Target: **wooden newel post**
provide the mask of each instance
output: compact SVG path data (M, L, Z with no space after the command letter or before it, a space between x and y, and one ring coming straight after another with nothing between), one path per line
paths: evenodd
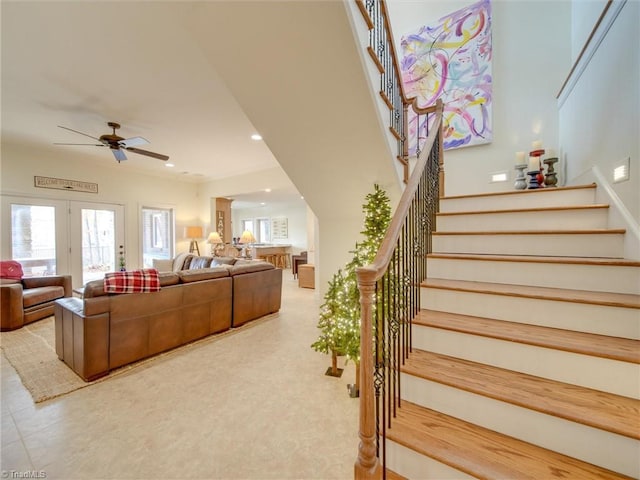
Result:
M360 353L360 383L359 434L360 440L357 459L354 466L354 476L356 480L377 480L381 478L381 467L377 456L374 384L373 327L373 312L372 308L375 290L375 270L365 267L356 269L360 294L361 314Z

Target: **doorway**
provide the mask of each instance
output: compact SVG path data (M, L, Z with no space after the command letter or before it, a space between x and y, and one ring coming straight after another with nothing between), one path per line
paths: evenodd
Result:
M4 228L1 235L2 257L16 260L22 264L25 276L45 276L59 274L71 274L73 279L73 287L77 288L94 279L103 278L105 272L119 270L119 257L124 255L124 209L123 205L43 199L28 197L16 197L2 196L2 217L11 221L3 221Z

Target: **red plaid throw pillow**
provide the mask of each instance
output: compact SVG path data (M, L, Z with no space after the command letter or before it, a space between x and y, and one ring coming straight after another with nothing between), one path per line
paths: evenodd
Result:
M106 273L104 279L104 291L107 293L143 293L156 292L160 290L160 283L157 270L153 268L138 270Z

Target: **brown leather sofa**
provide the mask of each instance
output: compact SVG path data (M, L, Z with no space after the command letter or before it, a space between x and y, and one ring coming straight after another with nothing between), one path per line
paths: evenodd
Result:
M160 273L160 291L151 293L105 294L102 279L85 285L84 298L66 298L55 301L56 350L58 357L86 381L95 380L116 368L242 324L279 310L281 305L282 271L265 262L241 262L237 265L214 266ZM204 260L193 264L205 265Z
M2 331L14 330L20 328L24 325L51 316L54 312L54 300L65 297L72 297L72 277L68 275L58 275L56 276L34 277L23 278L19 280L11 280L3 279L0 288L0 327Z

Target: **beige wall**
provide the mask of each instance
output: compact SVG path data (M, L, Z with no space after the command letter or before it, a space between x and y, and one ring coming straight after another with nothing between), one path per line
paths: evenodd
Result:
M117 164L106 151L104 157L105 167L97 166L93 161L89 163L82 153L69 152L69 149L56 149L31 147L2 143L1 179L0 183L2 195L26 195L40 198L121 204L125 210L125 242L128 265L132 268L141 264L141 241L139 237L140 210L141 206L156 206L171 207L175 209L176 234L176 251L184 251L188 249L189 239L182 238L185 225L202 225L207 231L209 220L208 205L194 184L177 180L150 176L133 172L127 163ZM34 187L34 175L85 181L99 184L97 194L38 188ZM9 245L3 242L1 249L2 258L9 258ZM11 223L9 219L2 218L1 223L3 228Z

